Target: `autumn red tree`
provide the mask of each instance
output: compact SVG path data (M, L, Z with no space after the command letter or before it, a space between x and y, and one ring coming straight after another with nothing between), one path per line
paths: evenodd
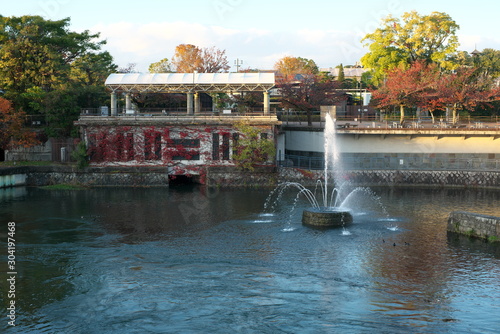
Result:
M396 106L400 108L400 123L403 124L405 115L405 107L422 106L424 102L431 103L430 101L440 77L440 73L436 64L427 64L423 61L417 61L409 69L399 68L392 69L388 74L384 84L378 89L372 92L372 104L379 108L384 108L392 106Z
M0 98L0 149L8 149L12 147L19 146L29 147L37 143L36 134L28 129L24 125L26 116L24 112L16 111L12 108L11 102L3 98Z
M306 112L308 125L312 126L312 112L319 109L320 105L330 105L338 102L344 94L338 90L339 84L331 80L325 80L319 73L317 65L313 60L299 57L285 56L276 62L274 66L277 73L277 86L281 95L281 106L284 108L291 108L300 111Z
M339 90L339 83L334 81L323 81L319 75L310 74L306 75L298 75L295 81L279 80L277 86L279 88L281 95L281 106L284 108L291 108L300 111L305 111L307 116L308 125L312 127L312 112L319 109L321 105L330 105L335 104L342 100L344 97L343 91Z
M191 44L181 44L176 47L174 55L172 59L172 64L176 67L176 71L182 73L191 73L195 71L202 73L210 73L227 72L230 67L224 50L220 50L214 47L208 48L203 48L203 49Z
M474 110L476 106L486 105L494 101L500 100L500 89L492 84L491 78L478 74L478 69L471 67L462 67L452 72L441 71L436 64L427 64L421 61L415 63L407 70L398 68L389 72L385 82L381 87L373 92L372 98L374 106L381 108L392 106L399 106L401 113L401 122L404 122L404 107L420 107L429 111L434 118L434 111L449 108L453 111L453 123L457 122L457 114L459 110Z
M466 67L461 67L454 72L442 75L436 86L437 98L438 103L445 107L451 108L453 117L453 125L458 121L457 113L460 110L466 110L473 111L477 106L486 105L494 101L500 100L500 89L494 86L489 78L482 75L478 75L476 68Z

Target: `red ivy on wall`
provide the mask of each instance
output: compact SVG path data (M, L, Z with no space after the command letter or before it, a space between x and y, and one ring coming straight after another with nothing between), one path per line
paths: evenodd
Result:
M161 164L173 168L169 173L173 175L199 175L201 184L206 182L206 166L217 166L222 164L233 163L232 150L235 154L241 145L240 140L245 137L231 127L205 127L189 126L180 128L171 126L159 127L152 126L142 127L124 127L99 126L87 128L88 152L92 162L98 163L117 162L129 162L133 161L138 164L149 163ZM262 152L255 150L254 155L258 156ZM214 148L218 154L213 154ZM200 159L203 164L199 164Z

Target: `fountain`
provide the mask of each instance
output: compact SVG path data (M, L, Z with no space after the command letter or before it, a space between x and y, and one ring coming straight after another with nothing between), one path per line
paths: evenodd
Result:
M362 190L367 191L363 188L358 188L352 191L345 197L342 196L346 187L347 182L343 181L343 171L339 151L337 146L336 125L330 114L327 112L325 121L324 140L324 159L325 163L323 173L324 175L323 182L319 179L316 184L316 188L314 192L308 189L301 184L296 182L286 182L279 185L269 196L265 206L266 208L270 205L270 200L277 194L277 198L274 203L279 201L286 188L296 188L298 191L292 210L293 211L297 202L299 197L303 196L308 200L311 207L303 211L302 219L302 223L307 226L323 228L338 227L342 227L353 222L353 217L349 209L346 209L343 205L346 199L350 198L352 194ZM321 197L318 201L316 193L319 188ZM328 188L332 188L331 192Z
M302 224L317 227L341 227L351 223L353 218L350 212L342 208L339 202L340 196L340 190L343 185L341 181L342 169L339 151L337 146L336 125L330 114L328 112L325 117L324 142L324 180L322 190L323 206L313 206L313 208L304 210L302 217ZM330 198L330 202L328 202L328 189L330 180L333 181L333 189Z

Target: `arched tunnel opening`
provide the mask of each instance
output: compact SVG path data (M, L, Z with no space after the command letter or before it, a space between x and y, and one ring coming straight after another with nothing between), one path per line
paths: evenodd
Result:
M199 182L198 177L195 175L169 175L169 186L178 186L187 185L198 184Z

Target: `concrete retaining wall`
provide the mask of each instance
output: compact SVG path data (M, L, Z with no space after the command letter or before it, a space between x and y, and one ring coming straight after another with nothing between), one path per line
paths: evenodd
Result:
M9 175L0 175L0 188L5 188L10 187L21 186L26 185L27 174L11 174Z
M492 241L500 241L500 217L491 216L459 211L455 211L450 214L448 221L447 230L451 232L489 240Z

